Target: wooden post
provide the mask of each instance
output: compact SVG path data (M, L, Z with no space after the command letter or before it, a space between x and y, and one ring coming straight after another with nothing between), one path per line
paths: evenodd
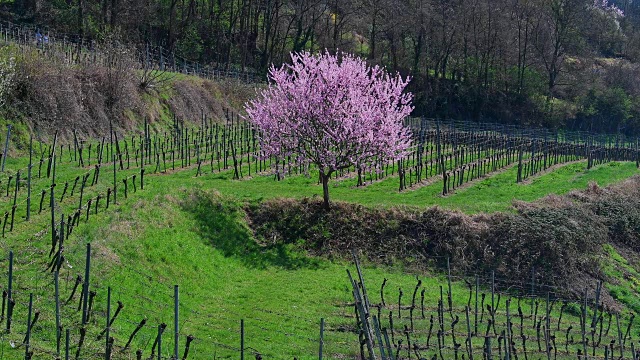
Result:
M391 360L395 360L395 356L392 350L391 343L389 340L389 338L388 333L386 328L383 328L383 332L385 343L385 345L387 349L388 355L388 359Z
M379 348L380 351L380 355L382 360L386 360L387 358L385 352L384 345L380 331L380 326L378 318L374 315L372 318L375 333Z
M353 279L349 270L347 268L347 273L352 286L354 298L358 314L360 318L359 321L362 327L366 341L367 349L370 356L370 360L375 360L376 358L374 351L373 341L371 337L371 330L367 319L367 315L365 309L364 301L360 292L358 284Z
M360 265L359 261L356 254L354 250L352 250L352 255L354 259L354 262L356 266L360 283L360 285L362 288L362 292L366 313L368 317L370 306L367 293L365 284Z

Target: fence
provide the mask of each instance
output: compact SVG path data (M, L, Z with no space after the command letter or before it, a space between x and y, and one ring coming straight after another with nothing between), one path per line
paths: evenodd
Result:
M55 59L69 65L74 64L107 66L111 63L109 56L101 52L98 48L99 43L93 40L86 39L74 34L60 34L49 31L41 32L37 28L24 25L14 24L10 22L0 22L0 39L6 43L12 43L37 50L51 59ZM200 77L213 80L228 79L249 83L258 83L266 81L263 76L255 72L224 69L191 61L157 45L146 44L136 48L134 57L141 69L176 72Z

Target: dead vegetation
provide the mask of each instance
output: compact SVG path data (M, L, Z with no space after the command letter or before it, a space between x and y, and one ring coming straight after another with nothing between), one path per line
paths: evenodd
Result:
M534 270L537 278L545 284L566 289L566 296L580 296L585 288L594 287L597 279L606 279L599 266L604 244L611 243L617 247L637 252L640 247L640 177L636 176L616 186L601 188L592 183L585 191L575 191L565 196L552 195L534 203L515 203L515 213L498 213L471 216L438 208L422 210L400 208L390 209L370 208L354 204L338 203L329 211L324 211L320 200L274 200L247 206L249 222L257 238L267 243L283 242L301 244L308 251L314 254L349 259L349 249L359 250L372 262L387 264L401 262L405 265L422 267L433 265L446 268L446 257L450 258L452 269L461 274L488 274L494 270L497 277L522 284L526 287ZM617 307L612 298L607 294L605 301L612 308Z
M12 53L16 58L15 78L5 107L0 115L8 119L24 121L38 136L45 138L58 131L63 138L71 136L74 129L83 137L101 137L109 134L110 120L118 133L132 133L142 128L141 124L146 120L153 126L154 122L171 119L174 115L181 120L199 123L203 115L213 120L222 118L224 108L232 107L243 101L254 92L252 87L232 81L215 82L179 74L159 73L138 69L132 51L115 41L101 47L99 51L103 55L97 63L78 65L68 65L58 59L46 58L36 51L21 49Z

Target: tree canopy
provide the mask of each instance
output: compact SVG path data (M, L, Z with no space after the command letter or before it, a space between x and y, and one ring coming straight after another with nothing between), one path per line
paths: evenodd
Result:
M141 46L146 43L156 44L191 60L218 67L243 69L266 73L270 65L289 62L289 52L345 51L412 78L409 88L414 94L415 115L503 122L598 131L616 129L631 134L640 133L640 88L633 83L640 72L640 2L627 0L484 0L462 1L425 0L91 0L46 1L41 0L14 0L0 3L0 12L5 18L9 17L41 27L97 39L116 33ZM620 117L611 117L583 101L595 95L605 102L629 100L631 118L621 122ZM610 99L612 87L621 89L625 99Z
M247 119L257 127L263 157L288 158L303 166L316 165L323 187L325 207L329 206L328 179L334 172L354 166L359 169L375 167L379 164L402 157L410 145L411 137L409 129L404 126L404 120L414 108L410 105L412 95L403 91L409 80L398 75L392 76L379 66L370 67L364 60L348 54L333 55L327 52L314 55L307 52L291 54L291 63L278 68L272 67L269 73L271 85L246 105Z

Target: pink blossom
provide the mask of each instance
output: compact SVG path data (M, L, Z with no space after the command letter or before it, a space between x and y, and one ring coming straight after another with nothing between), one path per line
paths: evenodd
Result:
M306 165L315 163L325 186L325 202L328 207L328 190L325 182L333 172L355 166L361 168L375 166L376 162L400 159L405 154L411 142L410 130L403 125L403 119L413 111L411 104L412 94L403 92L410 79L404 79L399 75L392 76L379 66L369 67L364 60L348 54L342 54L338 57L327 52L314 55L307 52L291 54L292 63L278 68L272 66L269 72L271 84L253 100L246 104L247 119L259 129L259 138L264 157L283 158L290 155L298 162Z

